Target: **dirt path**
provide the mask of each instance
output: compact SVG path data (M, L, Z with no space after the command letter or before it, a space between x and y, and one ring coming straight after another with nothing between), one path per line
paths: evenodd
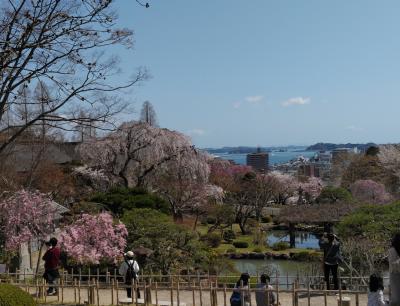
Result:
M196 290L194 297L195 305L193 305L193 291L181 290L179 293L179 301L187 306L211 306L210 292L203 291L200 297L200 292ZM60 292L59 297L55 296L49 297L46 298L46 302L54 304L59 303L79 303L79 296L78 291L71 288L64 288L63 292ZM111 294L111 289L99 289L98 295L99 297L99 305L116 305L117 297L117 292L115 291ZM324 306L324 296L314 296L310 298L310 304L308 304L308 297L305 295L300 298L298 306ZM282 306L293 306L292 295L290 292L280 292L279 296L279 300ZM157 290L158 302L165 301L170 303L171 299L171 292L166 290ZM217 305L220 306L229 305L229 298L231 293L228 292L225 296L226 304L224 302L224 292L217 292ZM327 296L327 305L332 306L338 306L337 298L334 294ZM83 303L88 300L88 291L86 287L80 291L80 302ZM359 305L362 306L367 304L367 294L363 294L359 296ZM126 300L126 291L120 289L118 292L118 298L120 302ZM350 295L345 293L342 295L351 298L351 305L356 305L356 299L355 295ZM173 299L174 305L177 305L177 301L178 297L176 289L173 293ZM156 295L154 290L152 290L152 303L156 305ZM254 291L251 295L252 297L251 306L256 306ZM95 299L95 303L97 306L97 291L94 291ZM31 289L31 293L34 294L34 293Z

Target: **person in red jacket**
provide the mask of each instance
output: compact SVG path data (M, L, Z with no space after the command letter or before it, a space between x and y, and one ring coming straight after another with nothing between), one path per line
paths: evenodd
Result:
M42 259L45 261L45 271L43 277L48 282L49 286L47 293L49 295L55 295L57 291L55 287L57 279L60 277L58 269L60 264L60 258L61 252L57 245L58 242L56 238L52 237L46 244L48 248Z

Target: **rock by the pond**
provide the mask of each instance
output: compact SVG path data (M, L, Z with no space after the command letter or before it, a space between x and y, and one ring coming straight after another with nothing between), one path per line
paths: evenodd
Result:
M265 258L265 254L264 253L252 252L250 254L249 252L249 257L247 258L252 259L263 259Z

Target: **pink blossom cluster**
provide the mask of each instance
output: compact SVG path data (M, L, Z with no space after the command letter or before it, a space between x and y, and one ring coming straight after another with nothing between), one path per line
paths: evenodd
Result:
M315 177L311 177L305 182L303 182L299 183L299 188L300 188L311 197L312 200L315 200L320 194L322 190L323 186L321 179Z
M351 185L350 189L353 197L362 202L374 204L384 204L389 202L392 200L392 196L387 192L384 185L380 183L376 182L372 180L359 180Z
M126 246L126 238L128 234L127 230L124 224L120 223L114 225L112 216L108 213L101 213L97 215L82 214L80 218L71 225L67 226L60 235L60 245L72 259L81 264L98 264L101 262L116 262L121 256Z
M54 225L56 213L56 209L51 199L45 194L35 191L29 191L22 189L5 198L5 199L0 202L0 215L2 220L1 224L2 228L1 229L5 235L5 248L9 251L17 251L21 244L29 242L32 238L43 239L54 231Z
M219 161L217 162L211 163L211 171L217 176L238 176L243 175L249 172L252 172L253 170L250 166L242 165L234 165L228 162L223 161Z

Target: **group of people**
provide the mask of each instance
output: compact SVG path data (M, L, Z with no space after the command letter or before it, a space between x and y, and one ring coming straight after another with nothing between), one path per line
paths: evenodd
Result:
M400 233L394 236L389 251L388 255L390 278L390 295L391 299L390 303L384 299L383 290L384 290L383 279L380 275L374 274L370 276L369 285L368 306L382 306L387 305L396 306L400 306ZM330 275L332 275L333 285L333 290L338 290L340 285L338 274L339 266L343 261L340 248L341 246L340 240L334 233L324 233L319 242L320 247L323 251L324 277L327 289L331 290ZM60 277L59 272L61 253L57 239L54 237L46 242L47 250L43 256L45 272L43 276L49 286L47 293L49 295L54 295L57 293L56 284L58 278ZM132 287L138 280L139 266L135 259L135 255L132 251L128 251L125 255L125 259L120 267L119 272L124 278L128 298L132 298ZM262 274L257 285L256 296L257 306L273 306L276 302L276 297L270 284L270 279L268 275ZM248 273L242 273L237 283L230 300L232 306L245 306L241 304L250 302L249 290L248 292L250 276ZM140 292L137 288L137 297L140 298Z
M396 306L400 306L400 232L393 237L390 248L388 252L390 291L390 302L385 300L383 292L384 286L383 277L380 275L375 273L370 276L369 283L368 306L383 306L387 305ZM324 253L323 257L324 269L324 276L327 290L331 289L330 284L330 275L332 275L334 290L339 290L339 285L338 272L339 266L343 261L340 250L340 241L338 237L332 233L324 233L319 242L319 244Z
M249 305L251 298L249 288L250 275L247 273L242 273L239 279L236 284L231 297L230 302L231 306L242 306ZM256 287L256 302L257 306L276 306L276 296L274 292L273 293L273 288L270 284L270 277L265 274L260 275L260 280Z
M45 242L47 249L43 257L45 271L42 277L47 281L48 285L47 295L51 296L57 294L57 289L56 282L60 276L59 272L59 268L61 263L61 249L57 246L58 242L56 238L52 237L49 241ZM128 251L124 256L124 260L119 269L119 273L124 277L124 282L126 286L127 297L132 299L132 287L138 279L139 267L138 262L134 259L135 255L132 251ZM138 288L136 293L138 298L140 298L140 292Z

